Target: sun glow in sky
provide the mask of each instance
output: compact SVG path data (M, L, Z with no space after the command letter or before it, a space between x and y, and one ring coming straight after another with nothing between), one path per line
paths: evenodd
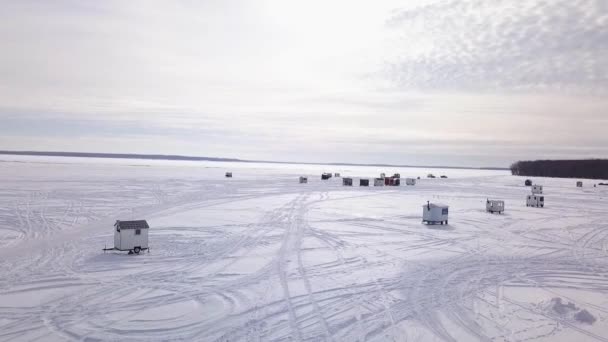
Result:
M501 166L520 159L608 157L608 2L603 0L503 1L462 0L388 1L264 1L2 1L0 10L0 149L15 150L157 153L289 161Z

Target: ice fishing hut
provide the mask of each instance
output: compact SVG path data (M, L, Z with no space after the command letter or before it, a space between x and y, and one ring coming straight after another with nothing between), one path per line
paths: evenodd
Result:
M400 178L388 177L386 178L385 179L385 185L388 186L399 186L400 184Z
M406 178L406 185L412 186L416 184L416 179L412 178Z
M306 184L307 182L307 177L301 176L299 178L299 183L302 184Z
M448 214L449 208L447 205L435 203L431 203L427 201L427 204L423 205L423 217L422 222L429 224L448 224Z
M544 196L540 196L535 194L529 194L531 195L527 195L526 204L527 207L544 207Z
M148 234L149 226L146 220L124 221L117 220L114 225L115 229L114 236L114 250L124 251L128 251L131 253L138 253L149 248L148 243Z
M367 186L365 187L369 186L369 179L360 179L360 186Z
M541 185L533 185L531 190L532 192L532 194L542 194L543 192L543 186Z
M581 181L577 181L576 186L582 188L583 186L583 182Z
M323 173L321 177L322 180L327 180L331 178L332 176L332 174L330 173Z
M491 213L498 212L500 215L504 210L504 201L500 200L491 200L487 199L486 204L486 211Z
M334 177L340 177L341 176L340 173L334 173Z
M225 177L230 178L232 178L232 172L226 172L225 175Z
M526 179L525 182L525 186L532 186L532 181L530 179Z
M375 178L374 181L374 186L384 186L385 181L383 180L385 179L379 178Z
M352 178L344 177L346 178L342 178L343 182L343 186L351 186L353 185L353 181Z

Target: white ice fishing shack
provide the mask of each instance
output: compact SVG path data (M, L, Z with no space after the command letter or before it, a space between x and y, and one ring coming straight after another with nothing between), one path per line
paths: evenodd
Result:
M500 215L503 211L504 213L504 208L505 206L504 201L500 200L491 200L487 199L486 204L486 211L492 213L498 212Z
M448 224L448 218L449 206L442 204L435 203L431 203L427 201L427 204L423 205L423 217L422 222L429 224Z
M416 179L412 178L406 178L406 185L412 186L416 184Z
M526 202L526 206L529 207L544 207L544 196L540 196L535 194L530 194L532 195L527 195Z
M146 220L124 221L117 220L115 224L114 245L114 250L127 251L137 253L148 249L148 234L149 226Z
M534 194L542 194L543 192L543 186L541 185L533 185L531 189L533 195Z

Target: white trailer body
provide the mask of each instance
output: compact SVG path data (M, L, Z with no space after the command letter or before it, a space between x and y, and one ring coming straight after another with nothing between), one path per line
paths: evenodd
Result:
M416 179L412 178L406 178L406 185L415 185L416 183Z
M148 249L148 236L149 226L145 220L140 220L138 221L116 221L115 225L114 242L114 248L123 251L134 251L137 253L142 250Z
M531 207L544 207L544 196L533 194L529 195L527 195L526 202L526 206Z
M532 192L532 194L542 194L543 192L543 186L541 185L533 185L531 190Z
M422 222L429 224L448 224L448 216L449 208L447 205L441 204L431 203L427 202L427 204L423 205L423 217Z
M486 205L486 211L492 213L498 212L500 214L505 211L504 210L504 201L500 200L487 200Z

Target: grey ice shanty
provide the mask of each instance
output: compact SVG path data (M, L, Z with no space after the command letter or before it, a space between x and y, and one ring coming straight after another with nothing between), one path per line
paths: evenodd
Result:
M487 199L486 204L486 211L492 213L498 212L500 214L505 211L504 210L505 206L504 201L500 200L493 200Z
M136 253L148 249L148 234L149 226L146 220L124 221L117 220L114 225L115 229L114 238L114 249L122 251L128 251Z
M531 207L544 207L544 196L535 194L530 194L532 195L527 195L526 202L526 206Z
M422 222L429 224L448 224L448 218L449 206L444 204L434 203L427 202L427 204L423 205L423 217Z
M302 184L306 184L308 179L306 178L308 177L300 176L299 179L299 183Z

